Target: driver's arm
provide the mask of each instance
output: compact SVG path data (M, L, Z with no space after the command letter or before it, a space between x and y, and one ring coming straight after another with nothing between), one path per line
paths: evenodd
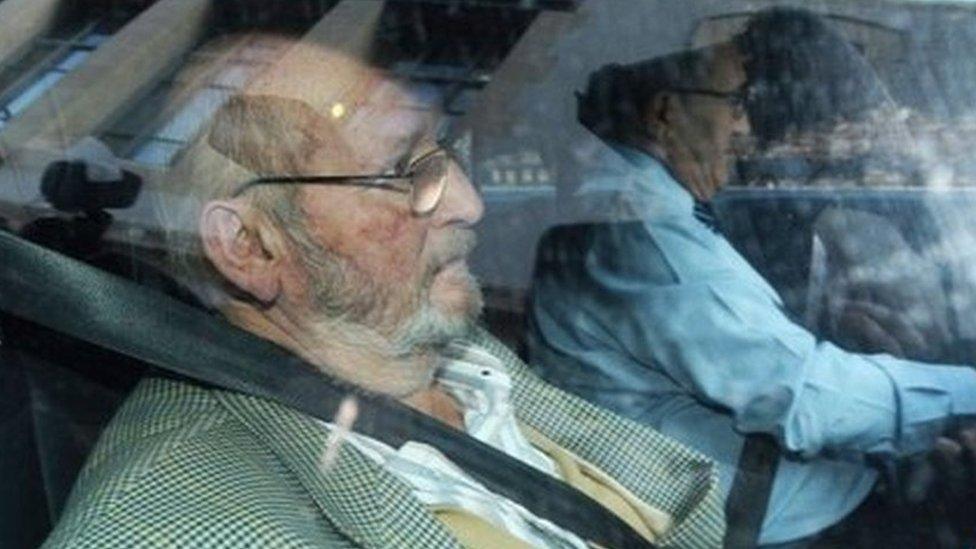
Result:
M573 302L574 314L560 314L557 309L564 306L543 280L538 282L535 313L545 339L547 325L580 340L598 341L619 347L621 356L646 368L661 371L700 400L729 410L739 431L772 433L786 449L809 457L823 453L904 455L929 449L953 416L976 414L976 371L970 368L924 364L881 355L864 355L847 352L828 342L818 342L812 334L786 316L776 298L749 273L709 261L706 253L687 281L676 267L676 259L663 256L652 236L641 230L624 234L613 234L597 244L585 260L583 289Z

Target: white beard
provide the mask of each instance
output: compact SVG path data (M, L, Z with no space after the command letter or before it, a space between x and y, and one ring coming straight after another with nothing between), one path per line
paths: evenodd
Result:
M445 347L452 340L465 336L473 329L483 307L483 298L477 282L469 272L467 281L469 298L466 309L459 314L447 315L431 303L429 295L424 295L421 299L419 308L400 324L391 341L395 352L400 356L412 354L420 350Z
M430 384L435 374L439 362L434 360L451 341L464 336L473 328L481 308L481 295L473 277L470 277L472 293L466 310L458 314L447 315L425 298L419 308L401 321L392 336L381 334L375 327L339 317L319 316L306 325L307 332L313 338L307 349L314 349L320 346L338 352L331 356L309 353L305 358L328 374L374 391L401 396L409 394ZM348 357L370 357L366 362L349 361Z
M379 285L341 258L332 256L320 248L307 246L299 240L302 256L312 284L315 313L323 328L335 332L338 327L344 335L376 345L376 338L385 333L388 352L397 357L403 357L441 348L472 330L483 308L483 299L478 282L467 272L468 300L464 310L456 314L446 314L433 304L429 293L433 280L433 274L423 277L422 287L417 294L406 299L399 299L387 288Z

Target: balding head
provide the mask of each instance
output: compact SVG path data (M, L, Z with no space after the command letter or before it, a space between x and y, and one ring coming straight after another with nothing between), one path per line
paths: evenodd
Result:
M166 180L160 214L168 231L168 246L178 278L194 289L207 304L219 307L233 291L213 269L197 239L197 226L203 204L230 196L235 188L257 177L310 174L343 175L382 173L391 169L399 158L390 158L388 151L402 149L419 131L433 125L436 115L396 82L383 78L372 66L314 43L296 41L284 56L238 94L229 98L178 158ZM259 187L247 193L247 200L258 210L285 227L297 227L300 216L294 201L299 189L292 187Z
M315 352L342 340L356 349L372 348L386 357L421 355L466 331L480 310L481 296L465 262L475 242L471 226L482 216L482 202L459 166L439 148L434 132L439 115L414 97L408 89L366 65L326 48L301 44L241 94L228 100L179 162L171 180L182 192L184 227L198 229L184 263L197 269L183 271L207 283L208 297L230 320L318 362ZM440 190L434 208L417 213L409 193L417 172L436 174ZM368 386L385 383L387 393L430 380L427 367L395 387L362 369L336 374ZM317 184L284 184L281 176L331 176ZM399 187L369 185L369 176L396 176ZM350 364L346 355L335 363Z

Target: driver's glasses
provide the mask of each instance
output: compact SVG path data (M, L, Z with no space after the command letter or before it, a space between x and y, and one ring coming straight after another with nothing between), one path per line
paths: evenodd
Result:
M432 213L440 203L452 168L460 169L451 154L443 148L437 148L413 160L403 174L353 175L312 175L290 176L272 176L256 178L241 185L232 193L231 197L237 197L250 188L259 185L317 184L374 187L409 194L411 208L414 214L422 216Z
M745 106L748 96L748 90L745 87L729 91L724 91L696 88L668 88L668 90L680 94L699 95L721 99L727 102L732 112L733 118L738 120L745 116L746 112Z

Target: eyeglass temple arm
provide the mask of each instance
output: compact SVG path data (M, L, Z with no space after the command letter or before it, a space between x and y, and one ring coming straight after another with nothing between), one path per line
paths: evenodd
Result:
M376 182L374 186L399 191L406 192L406 190L391 184L391 182L410 179L410 175L363 175L361 176L278 176L260 177L247 181L241 185L231 194L231 198L236 198L252 187L261 185L320 184L347 185L361 185L367 182Z

